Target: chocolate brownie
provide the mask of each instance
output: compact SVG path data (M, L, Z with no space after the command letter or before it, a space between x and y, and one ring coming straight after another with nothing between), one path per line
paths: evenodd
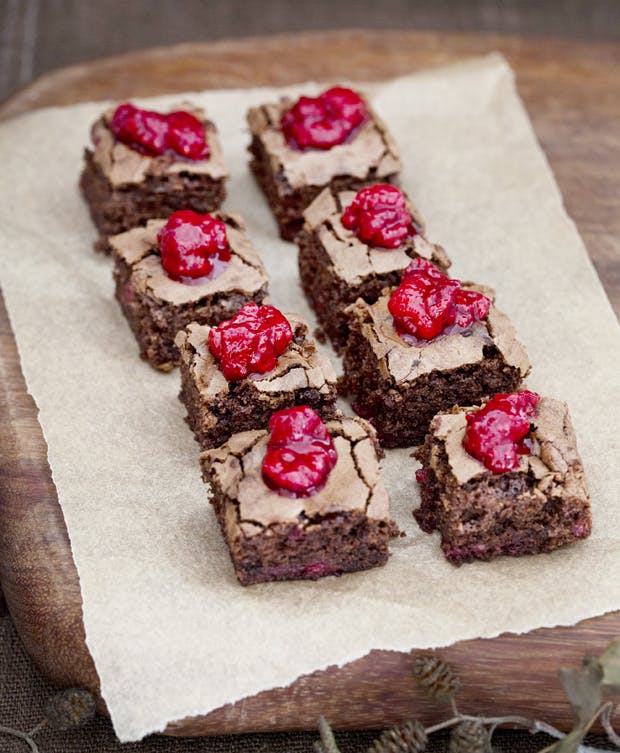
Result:
M286 317L293 331L293 338L284 352L278 357L276 367L266 373L252 373L244 378L229 380L223 373L217 358L210 351L208 339L212 327L193 323L177 335L176 342L181 352L181 391L179 396L188 411L187 421L202 449L216 447L227 441L233 433L267 427L271 413L277 410L302 404L310 405L324 420L334 418L337 412L335 402L337 397L335 372L329 360L320 353L308 332L308 326L299 315L288 313Z
M433 415L457 404L475 405L494 393L511 391L517 388L531 368L524 347L516 340L514 327L505 314L491 306L485 320L475 322L462 331L437 337L425 343L411 344L397 333L388 305L390 294L386 292L373 305L360 300L346 309L349 319L350 333L344 352L344 366L343 391L355 395L354 409L373 424L384 447L392 447L416 445L422 443ZM471 284L464 284L464 290L482 289Z
M408 237L397 248L382 248L370 245L360 240L354 231L343 226L341 219L345 208L350 205L356 194L352 191L336 192L326 187L304 212L304 225L296 240L299 247L299 268L302 286L323 330L330 338L337 353L343 349L348 333L348 319L344 312L345 308L359 298L374 304L384 288L399 285L402 270L416 257L426 258L444 272L450 265L450 261L443 248L428 242L420 233L423 229L423 223L414 206L407 200L409 211L418 232Z
M197 117L204 125L205 138L210 154L206 159L192 160L169 153L153 156L142 153L116 139L110 128L115 109L107 110L92 126L93 148L84 150L85 166L80 179L80 188L89 207L93 222L102 236L109 236L146 223L148 219L165 218L178 209L192 209L198 212L208 212L217 209L225 198L225 183L227 173L220 144L215 127L200 108L186 106L185 110ZM108 248L102 241L95 245L98 251Z
M213 493L211 500L230 552L239 583L246 585L267 581L298 579L316 579L325 575L361 570L384 564L389 557L388 542L398 531L390 518L389 499L379 473L374 431L364 420L344 417L326 423L338 456L324 487L310 496L285 496L268 486L263 477L262 468L269 441L269 432L265 430L248 431L233 435L224 446L200 454L204 481L210 482Z
M166 219L150 220L145 225L108 238L108 246L115 259L114 277L116 285L116 296L138 342L141 356L156 368L167 371L180 363L180 352L174 341L176 334L191 322L214 325L234 315L242 306L250 301L261 303L267 294L268 280L264 267L246 233L244 223L238 215L215 212L214 216L225 223L231 258L218 275L188 282L173 279L163 268L158 243L158 233L166 224Z
M514 556L548 551L589 536L591 528L589 498L571 421L566 403L543 396L539 401L526 440L531 454L520 454L516 469L495 474L465 449L463 443L467 427L466 413L472 408L456 408L450 413L442 413L434 418L424 444L415 453L423 468L417 475L421 483L422 504L414 514L421 528L429 533L437 529L441 535L441 547L447 559L456 564L477 559L488 560L502 554Z
M328 184L334 191L355 190L377 181L397 183L401 165L397 149L386 127L366 103L369 118L357 128L349 139L328 149L298 149L288 143L282 130L281 117L292 107L293 101L288 99L281 102L250 108L247 118L252 137L249 149L252 155L250 166L276 218L282 238L292 241L303 225L303 211Z

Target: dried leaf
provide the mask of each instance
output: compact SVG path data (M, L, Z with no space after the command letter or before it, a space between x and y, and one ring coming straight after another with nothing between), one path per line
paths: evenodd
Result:
M598 662L602 669L602 683L605 688L611 689L616 691L620 691L620 638L611 643L603 653L598 658Z
M601 690L602 670L597 660L588 660L581 669L560 669L560 676L561 683L570 701L577 724L581 726L587 724L597 712L601 704Z

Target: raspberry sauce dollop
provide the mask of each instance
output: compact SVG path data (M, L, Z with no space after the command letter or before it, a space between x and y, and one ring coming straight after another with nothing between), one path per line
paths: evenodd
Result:
M467 452L484 464L486 468L497 474L503 473L517 468L519 464L518 455L530 454L531 450L527 442L527 436L530 430L531 421L536 415L536 407L540 397L537 393L526 390L518 393L498 394L489 400L483 408L466 415L467 425L463 445Z
M265 373L271 371L276 365L277 359L287 348L293 336L292 329L288 320L277 308L269 305L260 306L252 301L241 308L235 316L210 330L208 339L210 352L218 359L222 373L227 380L240 380L252 373Z
M190 160L202 160L209 158L209 148L206 142L204 126L195 116L185 111L176 111L166 114L145 110L127 103L119 105L113 115L110 127L117 140L137 151L150 156L157 156L170 152Z
M327 427L315 411L308 406L303 405L278 411L272 414L269 424L270 436L262 466L263 477L268 486L281 492L295 497L308 496L317 492L324 486L337 460L337 453Z
M358 192L352 202L346 209L341 218L342 225L346 228L354 231L359 239L369 245L393 249L399 247L407 237L415 235L417 231L406 205L406 199L402 192L396 187L389 184L377 184L362 189Z
M326 150L343 143L355 129L368 119L369 115L364 100L355 92L345 87L332 87L315 98L303 96L281 117L281 126L287 142L292 148L303 149L317 149Z
M482 320L487 316L491 302L487 297L480 293L463 289L459 280L449 278L426 259L416 257L403 272L401 284L392 294L388 303L388 308L394 319L397 332L411 335L422 340L431 340L445 332L449 328L453 332L465 329L475 321Z
M158 240L162 264L165 270L172 278L184 282L207 276L213 272L219 274L230 260L231 254L226 233L226 224L209 214L200 214L190 210L181 210L173 213L158 234Z

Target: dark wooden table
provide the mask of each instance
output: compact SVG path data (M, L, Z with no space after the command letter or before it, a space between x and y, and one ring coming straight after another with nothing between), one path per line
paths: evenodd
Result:
M0 0L0 101L17 88L28 84L33 78L56 68L116 54L163 45L288 32L316 31L351 28L448 31L453 32L490 32L526 36L550 36L589 40L620 40L620 2L616 0L380 0L248 0L130 0L99 0L95 4L81 0Z

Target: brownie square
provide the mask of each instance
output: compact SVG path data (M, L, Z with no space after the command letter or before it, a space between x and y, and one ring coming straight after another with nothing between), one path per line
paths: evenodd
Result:
M211 483L213 493L211 500L228 547L237 578L242 585L269 581L299 579L316 579L325 575L357 571L384 564L389 557L388 542L398 531L390 518L389 499L379 473L374 430L362 419L343 417L326 423L339 456L325 486L315 494L305 497L284 496L268 487L262 477L262 465L269 437L267 430L248 431L233 435L224 446L200 454L204 480Z
M370 117L354 134L350 140L324 151L316 149L302 151L289 146L283 134L280 121L283 114L294 102L286 99L278 103L250 108L247 118L252 137L249 149L252 155L250 166L269 203L277 221L282 238L292 241L303 225L303 211L326 186L331 186L335 191L356 190L375 182L397 183L401 165L398 150L385 125L366 103Z
M232 214L214 213L224 223L232 257L219 275L189 284L172 279L162 266L157 237L159 231L166 223L166 219L150 220L145 225L108 238L108 245L115 261L114 277L116 285L115 294L138 342L141 356L156 368L167 371L180 363L180 352L174 341L176 334L191 322L214 325L233 316L242 306L251 301L261 304L267 294L268 280L264 267L245 231L245 227L240 217Z
M181 352L181 391L179 396L188 411L187 421L202 449L216 447L227 441L233 433L267 427L272 412L297 405L309 405L325 420L334 418L337 413L335 402L337 397L335 372L329 360L320 353L308 332L308 326L299 315L288 313L286 317L291 325L293 337L286 351L279 356L276 368L264 374L252 374L242 379L229 381L223 374L218 362L209 349L208 338L211 327L193 323L177 335L176 342Z
M423 257L445 272L450 265L450 260L442 247L430 243L420 234L410 237L396 249L373 247L359 240L355 232L344 227L341 221L342 214L356 196L354 191L335 191L326 187L304 212L304 225L296 240L299 247L298 263L303 289L324 331L330 338L337 352L342 351L348 335L348 318L343 309L360 298L371 304L376 301L384 288L398 286L402 272L413 258ZM414 206L406 199L415 226L422 232L423 223Z
M206 118L202 109L185 105L184 109L194 115L204 124L206 141L210 151L209 158L195 161L167 154L159 156L148 156L127 146L116 139L109 127L115 108L105 112L92 127L93 148L84 150L85 164L79 186L88 205L93 222L102 236L109 236L146 223L147 219L166 218L176 210L189 209L202 213L216 210L225 199L225 181L228 175L215 125ZM95 249L101 250L107 247L99 242Z
M514 327L506 315L491 305L487 319L476 322L463 331L441 336L423 345L410 345L395 331L393 319L388 309L389 293L385 293L372 305L360 299L346 309L349 319L350 333L344 351L344 366L343 391L355 394L354 410L374 424L383 447L396 447L418 445L423 441L431 420L437 412L449 410L456 404L475 405L496 392L510 392L517 388L531 367L524 348L516 339ZM463 288L481 290L480 286L465 283Z
M438 529L441 536L441 547L447 559L457 565L472 560L489 560L500 555L517 555L547 552L588 536L591 530L589 497L567 404L553 398L541 397L528 436L531 455L521 455L517 470L495 474L465 450L462 444L466 429L466 414L472 408L456 408L450 413L442 413L434 418L424 444L417 451L415 456L421 463L421 506L414 514L421 528L428 533Z

